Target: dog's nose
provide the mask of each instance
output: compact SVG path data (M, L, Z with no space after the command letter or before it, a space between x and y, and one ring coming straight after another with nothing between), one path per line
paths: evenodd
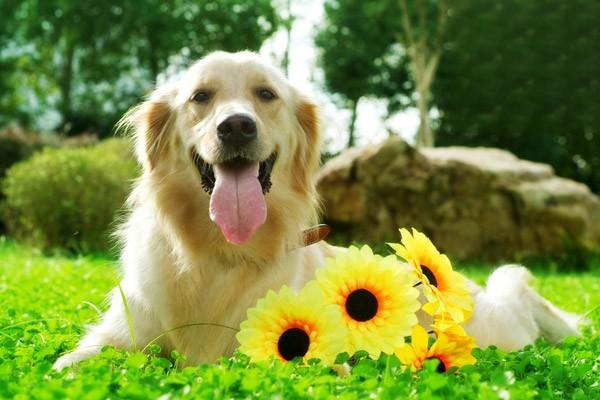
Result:
M217 126L217 136L223 143L234 146L241 146L247 144L253 140L256 139L257 135L256 123L251 117L241 114L236 114L228 117Z

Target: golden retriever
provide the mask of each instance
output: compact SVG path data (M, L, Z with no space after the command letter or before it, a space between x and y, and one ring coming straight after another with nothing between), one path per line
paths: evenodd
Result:
M313 277L315 269L337 250L323 242L304 247L302 231L318 222L318 202L312 175L319 163L320 131L316 105L287 81L279 71L251 52L228 53L216 52L197 62L175 81L157 88L147 101L135 108L124 117L124 124L134 127L137 156L144 170L130 198L131 213L120 233L123 243L121 262L124 271L120 288L113 289L110 307L99 323L91 327L74 351L59 358L54 367L59 369L95 355L105 344L127 349L142 348L155 339L166 355L174 349L186 356L189 364L214 361L221 356L232 354L237 345L234 330L246 316L246 311L270 290L286 285L298 290ZM577 332L572 318L549 304L526 285L526 272L523 268L503 267L491 279L497 283L484 290L472 285L477 304L474 317L468 328L482 345L497 344L510 349L530 343L545 332L554 339ZM123 295L126 299L134 335L130 334Z

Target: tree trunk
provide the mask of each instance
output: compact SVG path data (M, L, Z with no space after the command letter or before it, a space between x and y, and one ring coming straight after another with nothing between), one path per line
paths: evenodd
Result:
M417 29L413 28L407 0L400 0L400 5L402 9L402 24L405 38L399 37L399 43L403 44L407 51L410 67L413 73L418 97L417 102L419 113L420 123L415 143L419 147L434 147L434 135L431 129L429 117L430 95L430 89L434 80L441 55L448 17L449 4L448 0L439 0L438 5L438 17L434 40L435 44L432 48L428 43L428 36L434 33L427 33L427 0L422 0L417 3L418 9Z
M69 126L72 119L72 91L73 69L75 50L75 46L73 41L66 39L64 58L59 83L61 94L61 101L59 108L62 118L63 131L64 130L68 132L70 128Z
M349 134L348 138L347 147L348 148L354 147L355 143L355 125L357 117L357 110L358 104L360 99L359 99L355 101L352 101L352 108L351 113L352 111L349 129Z
M159 67L157 58L154 51L154 42L155 44L154 35L150 31L146 31L146 36L148 44L148 65L153 82L156 82L159 72Z
M429 114L429 87L423 88L422 87L417 89L418 97L417 103L420 122L416 138L416 143L417 147L434 147L434 140L430 125Z
M154 83L155 81L156 83L159 72L158 60L156 58L153 54L150 54L149 59L149 67L151 75ZM149 52L152 53L152 52L153 51Z
M289 57L291 42L291 34L293 22L293 19L291 11L291 0L286 0L286 7L288 15L286 22L285 20L287 37L286 40L286 46L282 62L282 66L286 77L289 77Z

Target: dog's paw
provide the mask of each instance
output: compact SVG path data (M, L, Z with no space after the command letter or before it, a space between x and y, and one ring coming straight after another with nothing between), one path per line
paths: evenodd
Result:
M336 372L338 376L343 378L349 376L351 373L352 368L351 367L348 363L343 363L345 364L337 364L332 366L332 369Z
M79 349L69 353L65 354L56 360L52 368L56 371L60 371L64 369L72 366L84 360L94 356L94 355L98 354L98 351L92 350L85 350Z

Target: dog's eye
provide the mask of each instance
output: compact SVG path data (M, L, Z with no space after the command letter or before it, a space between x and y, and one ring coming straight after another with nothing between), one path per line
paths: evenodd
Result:
M211 98L212 97L212 93L210 91L206 90L199 90L193 94L190 100L199 103L204 103L208 102Z
M260 99L266 101L271 101L277 98L277 97L274 92L266 88L260 88L257 90L257 94Z

